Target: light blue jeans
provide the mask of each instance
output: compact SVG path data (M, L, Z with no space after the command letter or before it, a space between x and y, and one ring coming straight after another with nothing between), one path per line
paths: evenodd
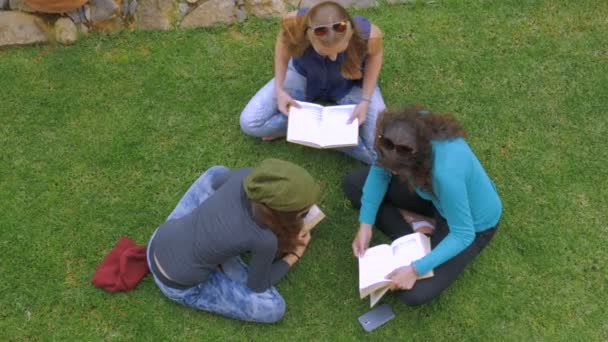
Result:
M285 301L274 287L260 293L254 292L247 287L248 271L247 266L238 255L221 264L222 270L212 271L206 281L191 288L185 289L177 289L166 286L153 274L155 282L162 293L170 299L185 306L218 314L240 320L265 323L271 323L279 321L284 315L286 307ZM177 219L189 213L215 192L228 177L230 170L222 166L215 166L203 173L195 183L191 186L166 220ZM149 269L152 257L148 248L148 263ZM150 240L149 247L156 234L156 230Z
M287 117L279 111L275 90L275 80L271 79L251 100L240 115L240 128L248 135L256 137L272 137L286 135L287 127ZM340 151L367 164L371 164L375 158L374 144L377 115L386 108L380 89L376 86L369 105L366 120L360 128L360 141L358 146L337 149ZM297 72L290 60L284 83L284 90L296 100L305 101L306 77ZM335 102L339 105L358 104L362 96L362 87L355 86L342 98Z

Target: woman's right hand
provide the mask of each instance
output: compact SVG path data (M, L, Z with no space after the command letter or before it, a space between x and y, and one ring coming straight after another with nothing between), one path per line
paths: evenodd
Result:
M289 107L292 106L299 108L300 106L286 91L282 89L278 89L276 93L278 106L279 111L285 115L288 116L289 112Z
M372 235L372 225L361 222L359 230L352 243L353 253L355 257L359 257L363 256L370 243Z

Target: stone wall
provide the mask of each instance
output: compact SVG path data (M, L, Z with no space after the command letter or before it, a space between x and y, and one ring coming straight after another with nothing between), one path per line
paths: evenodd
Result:
M279 16L300 6L310 6L320 0L107 0L0 0L0 47L18 45L44 43L54 41L64 44L71 44L90 31L115 32L125 29L150 30L169 30L177 28L187 28L208 27L244 21L249 17L272 17ZM374 0L334 0L347 7L364 7L377 6L380 1ZM388 0L381 3L395 3L405 2L409 0Z

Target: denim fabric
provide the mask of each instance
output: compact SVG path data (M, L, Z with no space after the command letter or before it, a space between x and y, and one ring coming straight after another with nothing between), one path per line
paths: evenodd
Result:
M374 149L374 145L376 125L377 118L379 113L385 110L386 106L380 90L377 85L371 97L371 101L369 105L366 120L360 127L359 131L360 139L359 145L354 147L341 148L340 151L350 156L367 164L372 164L376 158L376 153ZM355 85L347 95L337 101L337 105L358 104L362 96L362 88Z
M274 287L260 293L254 292L247 287L248 271L247 266L238 255L221 264L221 270L211 272L208 279L199 285L186 289L177 289L166 286L153 274L155 282L163 294L172 300L186 306L240 320L265 323L272 323L281 319L285 312L286 305L284 300ZM217 190L229 176L230 170L221 166L215 166L203 173L188 190L167 220L179 218L187 214L197 207ZM153 260L148 249L148 264ZM156 234L156 230L150 240L149 247Z
M256 137L267 137L282 136L286 135L287 127L287 117L278 111L278 105L275 90L275 82L273 78L261 89L256 94L247 105L241 114L240 119L241 130L248 135ZM296 100L305 101L306 78L297 72L294 67L291 60L288 65L284 84L284 90L288 93Z
M206 171L191 185L167 219L167 220L177 219L189 214L217 190L229 177L231 171L227 168L223 166L213 166Z
M274 137L287 135L287 117L278 111L278 106L275 91L275 82L273 78L251 99L241 114L240 123L243 132L254 137ZM385 104L380 89L376 86L369 105L366 122L360 127L360 142L358 146L338 149L340 151L367 164L371 164L375 158L375 152L373 148L376 121L379 112L385 110ZM296 100L305 101L307 79L296 71L290 60L284 83L284 90ZM362 87L354 86L345 96L336 101L338 105L358 104L362 96Z

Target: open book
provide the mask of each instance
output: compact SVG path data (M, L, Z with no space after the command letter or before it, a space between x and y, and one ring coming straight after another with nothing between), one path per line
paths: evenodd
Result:
M307 215L304 217L302 230L308 232L310 232L321 220L325 218L325 215L315 203L310 209Z
M359 127L358 118L348 125L347 123L356 105L326 106L326 107L313 103L297 101L302 108L290 107L288 119L287 141L317 148L332 148L352 146L357 146L359 138Z
M368 249L363 256L359 258L359 285L360 299L370 295L370 307L374 306L390 288L391 282L386 276L399 267L406 266L430 253L430 240L426 235L419 233L413 233L401 237L393 241L391 245L383 244ZM433 270L428 273L417 278L419 279L429 278L433 276Z

